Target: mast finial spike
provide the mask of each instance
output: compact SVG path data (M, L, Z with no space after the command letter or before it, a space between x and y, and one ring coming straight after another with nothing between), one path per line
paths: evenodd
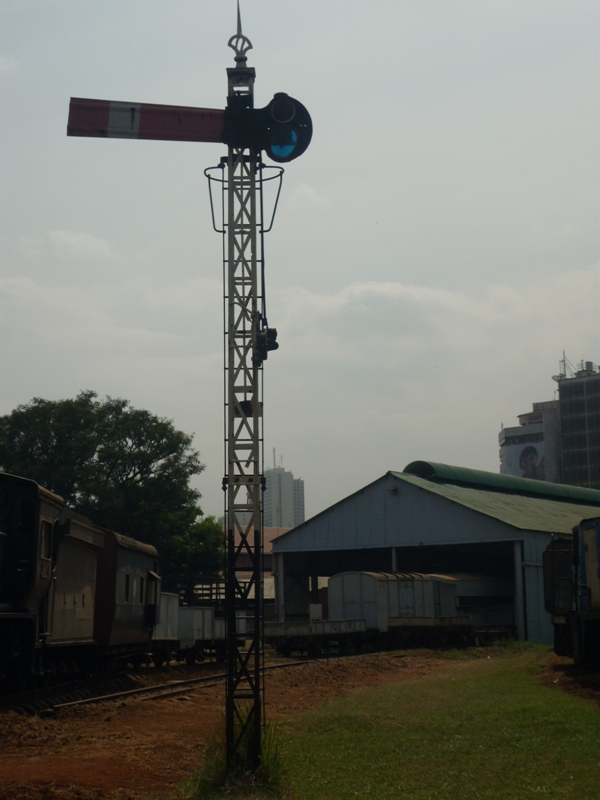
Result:
M237 0L237 33L229 39L228 46L234 50L236 64L245 66L247 60L246 55L247 51L253 47L249 39L243 35L242 31L241 16L239 0Z

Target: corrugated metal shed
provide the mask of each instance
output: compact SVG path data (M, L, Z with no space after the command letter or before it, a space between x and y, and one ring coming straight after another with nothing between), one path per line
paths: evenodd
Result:
M314 588L316 577L352 569L376 571L421 571L438 572L436 559L452 565L452 571L478 571L506 575L515 585L515 614L520 615L519 636L542 642L551 642L551 624L543 603L542 555L552 535L568 535L581 520L600 514L600 491L562 486L461 468L427 462L414 462L403 472L390 472L273 541L273 552L281 598L294 596L291 605L308 592L308 578ZM278 602L278 615L284 614L284 599Z

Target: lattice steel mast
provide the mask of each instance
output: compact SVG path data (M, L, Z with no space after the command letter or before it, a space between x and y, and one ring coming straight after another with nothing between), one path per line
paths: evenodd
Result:
M226 434L225 516L227 527L227 566L226 579L227 647L226 720L227 755L230 762L249 736L255 766L260 758L262 715L262 660L262 411L260 375L262 360L259 356L258 340L261 316L259 310L259 264L262 254L258 252L257 179L260 166L260 152L253 147L229 146L227 160L227 219L225 227L226 251L224 274L226 305ZM242 33L238 5L238 32L228 43L234 49L236 66L228 69L228 109L236 112L253 108L254 69L247 66L246 52L253 46ZM243 570L251 572L249 583L238 581L239 562L246 561Z

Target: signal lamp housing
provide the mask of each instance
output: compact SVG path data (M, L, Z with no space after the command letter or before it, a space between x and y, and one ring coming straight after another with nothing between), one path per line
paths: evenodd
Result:
M284 93L277 93L268 105L263 109L243 108L232 105L225 111L223 142L231 146L263 150L270 159L279 163L289 162L304 153L312 139L312 122L309 112L303 104Z

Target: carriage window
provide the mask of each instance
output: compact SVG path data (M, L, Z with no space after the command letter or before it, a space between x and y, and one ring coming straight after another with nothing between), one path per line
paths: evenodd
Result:
M129 602L130 596L130 575L126 573L125 578L125 602Z
M41 522L40 531L40 558L51 559L52 530L52 524L45 520Z
M140 585L139 602L142 603L144 602L144 578L140 576Z

